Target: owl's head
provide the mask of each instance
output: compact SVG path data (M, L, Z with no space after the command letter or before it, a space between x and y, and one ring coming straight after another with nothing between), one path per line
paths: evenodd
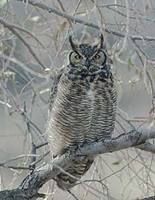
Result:
M103 35L101 35L98 42L95 44L89 44L85 43L79 44L73 41L72 37L70 35L69 40L70 44L72 48L72 52L69 55L69 59L70 65L74 71L75 72L90 75L95 74L105 67L106 66L107 56L105 49L103 48L103 44L104 40Z

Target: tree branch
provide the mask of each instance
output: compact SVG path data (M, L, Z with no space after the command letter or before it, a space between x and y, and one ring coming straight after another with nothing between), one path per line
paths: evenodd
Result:
M68 20L69 20L74 23L79 23L84 25L87 26L100 30L101 28L101 27L93 23L91 23L87 21L80 19L77 17L72 16L64 12L58 10L50 6L48 6L42 3L38 3L33 0L16 0L18 1L26 3L28 2L29 4L33 6L41 9L46 11L50 13L53 13L59 16L67 19ZM145 40L149 42L150 41L155 41L155 37L144 36L134 35L129 35L129 38L133 40ZM112 34L119 37L124 38L125 36L126 35L120 32L114 31L103 27L105 32L110 33L108 34Z
M140 199L136 199L139 200L155 200L155 196L151 196L151 197Z
M31 47L23 38L15 29L22 30L23 30L21 27L21 29L18 27L14 25L12 25L8 23L1 18L0 19L0 24L1 24L10 31L18 38L19 38L19 39L26 47L33 57L38 63L42 68L43 69L45 69L45 66L44 65L40 60ZM32 38L32 33L31 36ZM39 44L41 44L40 42Z
M108 153L125 149L131 147L138 147L138 145L141 145L145 143L148 139L152 139L155 138L155 129L151 128L146 128L142 130L133 130L125 134L120 135L116 138L105 140L102 142L98 142L90 144L86 144L82 147L81 147L76 151L74 153L70 154L68 152L59 157L57 157L48 164L44 165L44 166L34 170L26 177L17 189L11 190L7 190L0 192L0 199L4 199L9 200L15 199L17 200L21 198L26 199L36 199L41 196L38 195L45 196L42 194L38 194L38 190L48 181L53 178L61 172L65 172L66 169L71 165L73 160L76 159L81 159L83 156L88 155L95 155L99 154ZM11 197L13 196L14 198Z

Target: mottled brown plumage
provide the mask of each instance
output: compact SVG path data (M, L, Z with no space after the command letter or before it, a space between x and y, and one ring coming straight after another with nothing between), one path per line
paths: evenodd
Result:
M116 104L116 92L114 80L108 60L108 56L106 50L103 46L103 37L101 36L99 43L95 45L85 44L75 44L70 36L70 40L72 51L69 56L69 65L65 67L58 84L56 94L54 91L55 99L52 108L48 125L47 130L49 137L49 142L51 146L51 150L54 155L59 155L68 150L76 149L81 144L104 140L105 138L110 137L114 129ZM74 186L76 181L81 178L90 167L94 160L94 157L86 157L81 161L74 161L73 165L65 172L70 174L60 173L55 179L58 186L63 189L67 190Z

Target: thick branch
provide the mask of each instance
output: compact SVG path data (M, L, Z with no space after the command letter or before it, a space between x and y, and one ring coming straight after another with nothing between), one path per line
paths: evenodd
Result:
M155 129L153 128L146 128L140 131L134 130L133 130L126 134L123 134L120 136L111 140L105 140L103 144L103 142L94 143L89 145L86 145L78 150L76 154L79 155L86 155L99 154L108 153L112 152L117 151L131 147L138 147L140 144L140 148L142 148L141 144L145 143L146 140L155 138ZM143 144L143 149L144 151L145 147Z
M42 186L44 184L51 179L52 179L63 170L66 170L72 163L73 159L81 159L82 156L87 155L92 155L101 154L109 152L112 152L124 149L131 147L137 147L138 145L142 145L147 140L153 138L155 138L155 129L148 128L140 131L134 130L133 130L116 138L111 139L103 141L104 142L98 142L90 144L87 144L82 147L79 148L75 153L71 154L67 153L58 158L54 159L51 163L39 168L34 170L31 174L26 177L21 184L16 190L4 191L0 192L0 200L3 195L3 199L12 200L12 196L9 197L9 194L12 195L12 192L15 196L16 195L14 199L18 199L18 195L22 196L26 195L28 199L37 199L39 194L38 195L38 191Z

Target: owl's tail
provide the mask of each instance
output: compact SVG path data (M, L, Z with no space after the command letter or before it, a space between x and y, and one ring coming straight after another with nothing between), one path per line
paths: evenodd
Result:
M94 160L94 158L86 157L81 161L82 160L78 161L73 161L72 167L71 165L64 173L60 173L60 174L56 176L54 180L57 182L58 187L64 190L68 190L74 186L75 186L77 181L88 171Z

